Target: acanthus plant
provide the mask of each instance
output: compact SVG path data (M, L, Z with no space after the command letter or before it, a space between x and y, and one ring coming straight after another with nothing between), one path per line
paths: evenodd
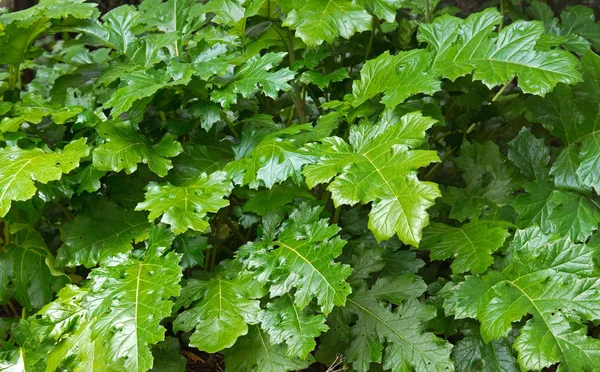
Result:
M545 3L502 0L501 12L493 7L459 18L457 9L426 0L144 0L139 6L125 5L100 16L93 4L78 0L44 0L24 11L1 14L0 191L1 236L0 275L1 320L0 371L185 371L208 358L228 371L356 370L425 371L512 371L527 370L594 371L600 364L600 272L597 266L600 216L600 58L593 51L600 46L600 29L590 8L568 6L557 19ZM33 80L26 81L23 71L34 71Z

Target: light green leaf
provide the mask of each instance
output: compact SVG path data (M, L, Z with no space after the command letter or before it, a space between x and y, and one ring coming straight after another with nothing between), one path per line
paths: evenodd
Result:
M435 75L430 74L430 53L424 50L415 49L410 51L402 52L392 56L387 51L373 59L366 62L361 70L361 81L354 81L352 90L354 98L353 105L357 106L381 93L385 93L381 101L389 108L393 108L412 95L421 93L432 94L440 90L440 82Z
M340 36L349 39L353 34L371 29L371 17L355 0L296 0L292 1L288 0L279 0L280 5L287 16L282 24L296 30L296 35L302 39L307 46L314 47L325 42L332 44L335 39Z
M223 88L212 92L212 100L219 103L226 108L236 101L237 94L241 94L244 98L248 98L255 93L260 91L268 97L275 99L280 91L287 91L292 87L287 83L294 78L295 73L287 68L281 68L274 72L268 72L278 65L288 53L282 52L275 53L271 52L262 56L258 55L254 56L239 69L235 73L232 78L228 79L228 84Z
M494 261L492 254L501 247L508 235L508 228L510 224L502 221L474 220L460 226L456 227L440 223L434 223L424 229L420 249L429 249L431 258L435 260L444 260L452 257L453 261L451 265L452 271L456 274L469 271L476 274L485 272Z
M250 188L257 188L262 185L269 188L290 178L299 185L303 180L301 171L303 166L317 160L316 156L299 150L295 136L302 131L309 131L314 128L309 124L302 125L293 125L287 128L277 130L261 129L255 130L245 129L239 144L234 149L235 160L226 165L225 169L236 184L243 185L248 184Z
M524 92L543 96L553 90L558 83L572 84L581 81L581 76L576 69L577 59L565 50L541 50L534 48L546 30L542 23L535 21L517 21L504 28L497 34L493 32L500 21L501 15L496 9L491 8L479 13L474 13L464 20L447 15L436 18L431 24L421 24L419 31L419 40L427 43L434 56L432 69L443 77L453 80L459 77L472 73L475 80L480 80L490 88L507 83L517 76L519 88Z
M378 240L390 239L395 233L405 243L418 247L422 230L428 223L429 217L426 211L440 194L436 184L417 180L417 169L439 160L434 151L414 149L425 143L425 131L434 124L435 120L425 117L420 112L412 112L399 118L388 112L376 126L368 123L352 127L350 131L349 144L339 137L330 137L322 140L320 144L310 144L305 147L309 153L319 157L319 162L306 166L303 172L310 187L333 180L328 188L336 205L373 202L369 218L369 226Z
M90 153L85 138L81 138L68 144L63 150L53 151L37 148L26 150L15 147L8 147L0 149L0 217L4 217L10 208L11 201L21 201L31 199L36 192L34 181L45 184L51 181L59 180L63 173L67 173L78 167L80 160Z
M229 201L223 198L229 195L233 187L227 178L225 172L220 171L208 175L204 173L194 180L189 182L182 186L174 186L169 183L161 184L153 182L148 183L145 201L138 204L136 210L149 210L148 220L152 221L162 215L161 222L168 224L175 233L182 233L190 229L203 233L209 226L207 213L215 213L220 209L229 205Z
M105 338L108 345L107 357L112 361L122 360L126 371L146 371L153 366L153 358L149 346L163 340L165 328L159 323L171 313L172 302L168 298L180 295L179 283L182 275L182 269L179 265L180 256L172 252L167 252L175 236L161 225L152 229L142 258L138 259L121 254L107 259L102 267L92 270L88 277L91 292L84 300L82 304L89 312L88 318L92 323L92 339Z
M174 330L194 331L190 338L190 344L200 350L213 353L233 346L238 338L248 333L248 324L259 324L260 301L256 300L264 296L264 292L259 283L253 280L251 275L243 272L234 278L228 279L219 274L210 280L198 283L191 281L183 290L182 297L191 297L195 303L192 307L179 314L174 322Z
M171 158L176 156L182 152L181 144L175 140L173 135L167 134L157 143L153 144L142 134L138 133L138 128L130 122L118 121L107 121L99 124L96 129L98 133L105 141L93 151L93 164L96 169L103 171L111 171L118 172L124 169L127 174L131 174L136 170L139 163L148 164L150 170L160 176L165 176L172 167Z
M129 252L133 249L132 244L146 239L150 225L147 221L146 213L135 212L122 208L107 200L99 198L86 205L87 210L77 214L75 220L65 223L61 228L61 239L64 243L59 249L57 255L57 261L59 265L73 267L80 265L91 268L103 261L108 257Z
M327 220L318 218L322 208L310 208L303 203L299 208L292 212L288 220L280 226L275 238L247 244L238 251L239 258L244 265L255 273L256 280L270 285L269 290L272 296L281 296L295 289L294 304L302 311L315 297L323 313L327 314L336 306L343 306L347 295L351 292L350 286L345 280L350 275L351 267L333 261L341 254L345 241L338 237L339 227L329 224Z
M317 85L320 89L324 89L329 86L333 82L338 82L343 80L349 78L348 71L344 68L340 68L328 74L322 74L316 71L307 71L303 73L300 77L300 82L307 84L311 83Z

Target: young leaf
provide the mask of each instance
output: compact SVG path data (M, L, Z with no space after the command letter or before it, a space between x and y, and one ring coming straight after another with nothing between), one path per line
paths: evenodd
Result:
M34 181L45 184L51 181L59 180L63 173L67 173L78 167L80 160L89 154L89 148L84 137L70 143L61 151L53 151L36 148L27 150L16 147L0 148L0 218L8 213L12 201L28 200L34 196L36 192Z
M354 98L353 105L358 106L367 100L383 92L384 94L382 101L388 108L393 108L410 96L421 93L432 94L440 90L440 82L435 75L430 74L430 62L431 56L426 50L411 50L392 56L387 51L375 59L367 61L361 70L361 80L353 83L353 94Z
M286 356L291 358L298 357L305 360L307 356L316 346L315 338L329 329L325 324L325 316L321 314L317 315L311 315L305 311L298 309L290 295L286 295L268 304L266 308L259 316L261 327L269 336L271 343L276 344L286 343L287 347Z
M183 151L179 142L175 141L173 135L167 134L157 143L153 144L142 134L138 134L138 128L130 122L116 121L107 121L102 123L95 129L105 142L96 148L93 153L93 166L99 170L118 172L122 170L131 175L136 169L139 163L147 164L152 171L160 176L165 176L172 167L171 157L175 157Z
M232 189L231 182L226 179L226 173L221 171L208 175L204 173L194 181L189 182L183 186L174 186L169 183L159 184L152 182L148 184L145 201L136 205L136 210L149 210L148 220L152 221L162 215L161 222L168 224L175 233L182 233L190 229L203 233L209 226L207 213L215 213L230 203L223 198L228 196Z

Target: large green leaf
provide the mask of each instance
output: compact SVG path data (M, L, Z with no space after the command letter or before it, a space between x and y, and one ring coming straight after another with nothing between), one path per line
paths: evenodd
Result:
M319 144L310 144L306 146L308 152L319 157L318 163L306 166L303 172L310 187L333 180L328 187L336 206L344 204L373 203L369 217L369 226L378 240L390 239L395 233L404 243L418 246L421 238L421 231L428 223L429 217L426 210L440 194L436 184L429 182L422 182L417 177L417 169L439 160L434 151L416 149L425 142L425 131L436 122L418 112L409 113L401 117L389 110L376 125L366 123L350 128L350 144L338 137L324 138Z
M57 253L57 261L60 265L72 267L82 265L88 268L94 267L108 257L129 252L133 249L132 243L143 241L147 236L150 225L147 221L147 216L143 213L130 211L104 199L97 199L86 205L89 209L77 215L75 219L61 226L61 239L64 243Z
M153 144L142 134L138 133L138 127L129 122L117 121L107 121L102 123L95 129L105 142L96 148L93 153L93 164L98 170L118 172L122 170L129 174L133 173L137 168L139 163L146 163L152 171L160 176L165 176L173 164L169 158L177 156L182 150L180 143L174 140L173 135L167 134L157 143Z
M309 47L314 47L325 42L330 44L339 36L349 39L355 33L371 29L371 16L354 0L278 0L278 1L286 15L283 25L296 30L296 35L302 39Z
M442 76L453 80L472 73L474 79L480 80L489 87L506 84L516 77L520 88L524 92L543 96L549 92L559 83L571 84L582 80L577 68L577 59L567 51L559 50L540 50L535 47L545 31L543 24L536 21L517 21L504 28L497 35L494 30L503 16L495 9L491 8L479 13L472 14L465 20L447 15L436 18L432 23L420 25L419 40L427 42L433 55L432 70Z
M344 280L350 275L351 267L333 261L341 254L345 242L338 235L339 227L329 224L327 220L318 218L322 208L310 208L305 203L289 215L289 219L280 226L275 238L246 244L238 253L243 264L255 273L256 280L266 283L270 286L269 290L272 297L281 296L295 289L294 303L301 311L315 298L323 313L327 314L336 306L344 306L347 295L351 292L350 285Z
M247 273L243 273L230 279L219 273L210 280L199 282L190 282L183 290L182 297L193 298L193 306L181 313L174 322L174 329L188 331L195 330L190 339L190 344L198 349L212 353L228 348L234 345L239 337L248 334L248 324L259 324L260 301L256 300L264 296L264 290L258 282L251 280L252 276Z
M174 186L169 183L161 184L150 182L147 188L145 201L138 204L135 210L146 210L151 211L147 218L151 221L162 215L161 222L168 224L175 233L182 233L190 229L203 233L209 226L207 213L216 213L220 209L229 205L229 201L223 198L228 196L232 189L231 181L227 180L225 172L219 171L209 175L203 174L195 180L189 182L182 186Z
M67 173L78 167L80 160L90 153L85 138L81 138L68 144L63 150L53 151L37 148L27 150L16 147L8 147L0 149L0 216L5 216L11 205L11 201L18 201L27 200L33 197L37 191L34 181L45 184L51 181L59 180L63 173Z
M459 318L472 317L481 321L481 336L487 342L507 335L513 323L530 314L532 318L527 321L513 345L519 354L519 362L522 368L537 370L559 363L561 369L581 371L595 368L600 358L600 341L586 335L587 327L581 322L597 320L600 316L600 281L592 275L594 268L592 249L582 244L573 244L569 238L557 238L544 235L536 228L518 231L510 249L510 260L502 272L492 270L481 276L468 276L465 281L454 288L445 304L446 309Z
M469 270L475 274L485 272L494 261L492 253L501 247L508 235L508 227L511 225L503 221L474 220L457 227L439 223L433 223L424 230L420 249L430 249L430 258L438 260L443 260L451 257L454 258L451 268L454 273L461 273Z

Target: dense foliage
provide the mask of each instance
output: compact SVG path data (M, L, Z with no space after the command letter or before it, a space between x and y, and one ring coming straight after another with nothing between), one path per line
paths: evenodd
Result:
M181 371L208 368L236 371L352 370L361 371L521 371L551 368L572 372L597 370L600 363L600 269L596 266L600 248L600 67L600 27L589 7L568 7L557 17L545 3L503 0L499 6L458 18L458 9L427 0L145 0L137 7L126 4L100 16L94 4L81 0L44 0L24 11L0 14L0 214L2 227L0 261L0 371Z

